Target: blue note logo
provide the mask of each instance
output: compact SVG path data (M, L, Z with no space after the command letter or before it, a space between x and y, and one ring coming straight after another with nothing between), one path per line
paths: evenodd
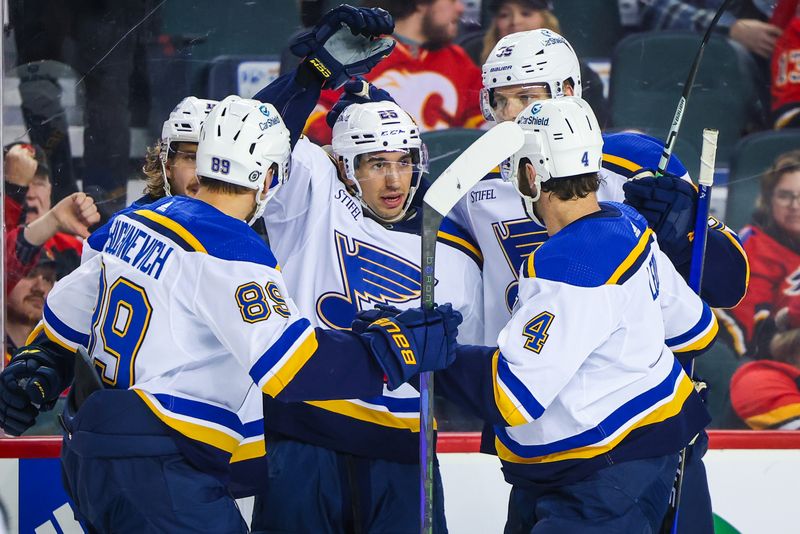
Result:
M531 253L535 251L547 238L546 230L527 218L492 223L495 236L503 252L508 265L513 275L513 280L507 287L505 293L507 310L511 312L518 295L518 275L521 266Z
M421 289L420 280L420 268L404 258L371 244L355 239L350 239L345 235L334 231L343 288L342 292L331 291L321 295L317 301L317 313L321 321L330 328L342 330L349 329L356 313L361 310L370 309L376 304L392 304L408 302L420 298Z

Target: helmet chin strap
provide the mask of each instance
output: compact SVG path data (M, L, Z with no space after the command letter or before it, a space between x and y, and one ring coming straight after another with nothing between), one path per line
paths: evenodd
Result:
M537 214L535 208L535 204L541 197L541 178L538 174L535 178L536 193L534 197L523 195L520 196L523 206L525 212L528 217L540 226L546 228L546 226Z
M166 149L162 148L162 153L159 154L159 159L161 166L162 170L163 182L163 188L167 197L173 196L171 192L171 188L167 174L165 162L168 156L168 152L169 148L167 146ZM166 150L166 152L163 151Z

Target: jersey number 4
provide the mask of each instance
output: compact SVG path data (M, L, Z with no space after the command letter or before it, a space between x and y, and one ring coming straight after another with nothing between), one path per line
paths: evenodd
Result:
M148 329L152 313L152 306L144 288L123 277L117 278L107 289L104 272L101 277L98 301L95 311L90 351L95 357L95 364L100 368L103 381L117 388L127 389L135 383L135 360ZM102 352L93 350L97 340L94 334L98 328L103 348Z
M548 330L554 319L554 314L546 311L537 315L524 326L522 334L526 339L523 347L537 354L539 354L548 338Z

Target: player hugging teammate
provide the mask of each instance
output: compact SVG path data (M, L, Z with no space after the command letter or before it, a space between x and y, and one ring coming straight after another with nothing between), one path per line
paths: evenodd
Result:
M662 149L655 139L629 133L603 137L591 109L581 98L577 58L565 39L545 29L509 35L497 44L512 53L492 54L484 69L484 111L495 121L515 121L524 132L524 146L468 195L437 232L437 299L443 304L428 312L420 308L421 201L428 156L414 120L383 91L356 79L391 51L392 18L381 10L339 6L290 45L303 62L249 100L229 96L219 104L188 98L175 110L194 120L195 137L165 128L158 158L152 158L150 195L117 215L87 241L82 268L57 284L47 301L44 322L0 377L0 426L20 434L71 381L75 350L86 347L105 388L71 400L62 459L66 484L81 520L97 531L246 531L229 491L257 494L252 530L291 532L417 532L419 527L419 392L412 379L420 371L437 370L438 391L484 419L512 491L506 532L594 532L659 530L681 450L702 432L709 418L680 362L695 356L712 344L718 326L708 307L684 282L696 194L677 160L664 178L647 175ZM734 234L716 223L709 238L707 280L701 295L713 305L733 305L743 295L747 264ZM323 87L346 88L328 117L334 141L328 152L300 135ZM442 484L436 467L433 531L446 532ZM247 225L262 218L270 236L268 248ZM264 458L266 437L266 472L238 469ZM532 75L520 67L533 56L543 67Z

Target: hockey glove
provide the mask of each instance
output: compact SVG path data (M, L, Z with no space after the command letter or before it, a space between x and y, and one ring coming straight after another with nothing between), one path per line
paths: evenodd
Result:
M354 333L363 334L372 323L383 318L393 318L403 311L391 305L384 305L378 304L373 309L360 311L357 313L355 318L352 323L351 328Z
M386 91L374 86L362 78L359 77L346 83L343 88L344 91L337 102L329 112L326 117L326 121L329 127L332 128L343 111L352 104L361 104L369 102L377 102L388 101L395 102L391 95Z
M430 310L415 308L404 311L392 318L381 318L369 325L362 335L365 339L387 378L387 385L390 390L394 390L420 372L433 371L445 368L452 363L455 358L456 341L459 325L462 320L461 314L453 309L449 303Z
M21 348L0 375L0 425L10 435L20 435L34 424L39 411L52 409L61 392L71 380L71 376L62 379L58 369L63 368L59 355L55 355L46 347L35 344Z
M691 260L691 241L690 236L694 230L697 192L693 184L674 175L667 174L660 177L648 176L628 181L623 186L625 197L625 203L633 207L643 215L657 235L659 246L676 267L683 265Z
M395 43L393 39L379 36L391 34L394 30L394 22L392 16L385 10L378 8L358 8L347 5L340 5L324 15L319 23L313 28L300 34L289 43L290 50L296 56L304 59L301 67L309 69L321 81L324 88L337 89L347 82L351 77L367 73L393 50Z

